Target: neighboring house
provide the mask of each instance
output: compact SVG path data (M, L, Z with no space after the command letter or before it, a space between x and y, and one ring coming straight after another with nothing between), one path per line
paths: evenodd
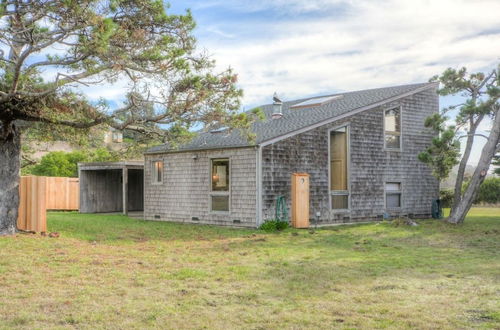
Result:
M116 143L122 143L123 141L123 132L110 127L105 133L104 136L104 142L107 146L108 145Z
M228 131L223 128L200 134L188 144L173 151L164 145L149 149L145 155L145 199L144 203L145 219L254 227L266 220L274 218L277 197L284 196L290 211L291 175L297 171L310 174L310 219L321 224L348 223L383 219L384 214L395 216L430 217L432 200L438 197L438 183L427 166L417 160L417 156L431 141L435 133L423 126L425 118L438 111L437 85L433 82L342 93L323 97L317 97L261 106L267 118L252 125L257 140L251 144L236 131Z

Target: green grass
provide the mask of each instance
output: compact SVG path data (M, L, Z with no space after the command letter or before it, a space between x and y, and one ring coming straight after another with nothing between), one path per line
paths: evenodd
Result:
M0 238L0 328L137 328L249 328L253 329L312 328L445 328L500 328L500 256L500 208L477 208L472 210L464 225L454 226L435 220L421 220L419 227L395 226L389 223L331 227L315 231L289 229L277 234L254 230L140 221L121 216L49 213L48 230L60 232L59 239L25 234Z

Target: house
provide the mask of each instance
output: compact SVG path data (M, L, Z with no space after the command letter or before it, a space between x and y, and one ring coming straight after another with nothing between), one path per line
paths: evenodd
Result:
M284 102L283 104L276 98L274 103L262 106L267 118L252 125L257 139L252 143L243 138L238 131L221 128L200 134L189 143L174 150L165 145L154 147L145 153L144 219L253 227L259 226L265 220L274 218L277 198L283 195L290 211L291 173L304 172L310 174L310 219L321 225L326 224L361 222L383 219L383 215L419 217L430 217L432 200L438 198L438 183L427 166L418 160L417 156L431 141L435 133L423 126L425 118L438 111L437 83L423 83L343 93Z

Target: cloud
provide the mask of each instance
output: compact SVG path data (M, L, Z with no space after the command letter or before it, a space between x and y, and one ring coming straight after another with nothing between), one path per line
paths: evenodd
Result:
M200 43L212 53L220 68L231 66L239 73L241 86L245 89L244 103L253 105L268 102L275 89L287 99L345 90L351 90L424 81L448 67L466 66L476 71L491 67L500 57L500 23L498 16L500 5L499 1L384 1L380 2L366 1L293 1L262 1L250 2L242 1L224 2L212 1L207 5L211 11L238 12L262 12L285 11L287 16L276 14L274 21L265 14L261 21L257 15L249 22L233 17L213 24L218 31L231 31L231 41L213 36L209 33L201 33ZM343 3L346 7L339 16L338 9ZM203 15L203 9L196 9L195 14ZM254 32L249 36L248 30Z

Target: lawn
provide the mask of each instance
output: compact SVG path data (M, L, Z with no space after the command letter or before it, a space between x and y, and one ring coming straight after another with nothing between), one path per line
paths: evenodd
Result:
M27 234L0 238L0 328L121 328L249 328L253 329L312 328L442 328L447 329L470 328L500 328L500 208L477 208L472 210L464 225L454 226L435 220L421 220L418 227L399 226L389 223L381 223L327 228L314 231L290 229L279 233L267 233L263 231L141 221L121 216L49 213L48 231L58 232L61 237L53 238Z

